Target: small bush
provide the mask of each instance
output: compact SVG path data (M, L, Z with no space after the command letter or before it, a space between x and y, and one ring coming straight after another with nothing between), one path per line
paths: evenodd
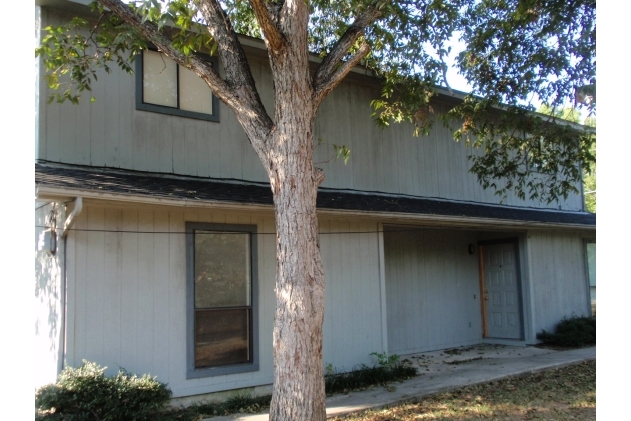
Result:
M541 340L546 344L564 347L581 347L596 344L596 317L579 317L575 316L570 318L563 318L556 326L553 334L544 330L537 335L537 339Z
M400 356L396 354L389 355L385 352L380 353L376 352L370 353L377 358L377 365L383 367L390 368L395 367L400 364Z
M57 383L44 386L36 391L35 402L38 413L35 420L48 421L147 421L157 419L159 413L171 397L171 392L166 385L147 375L140 377L129 373L122 369L113 377L105 377L104 369L95 364L84 360L82 366L78 368L67 367L60 375Z

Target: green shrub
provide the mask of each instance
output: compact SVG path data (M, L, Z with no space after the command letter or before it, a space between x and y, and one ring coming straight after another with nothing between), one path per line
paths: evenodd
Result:
M191 408L193 412L203 417L219 415L227 415L239 413L257 413L267 409L270 405L271 399L271 395L255 396L248 394L239 394L228 399L224 402L195 405Z
M400 364L400 356L396 354L389 355L385 352L380 353L376 352L370 353L377 358L377 365L383 367L390 368L395 367Z
M578 347L592 345L596 344L596 317L580 317L574 316L570 318L563 318L556 326L553 334L544 330L537 335L537 339L541 340L546 344L567 347Z
M90 421L94 420L105 421L147 421L157 419L159 413L171 397L171 392L166 385L147 375L140 377L129 373L122 369L113 377L107 377L104 373L105 368L101 368L96 364L84 360L82 366L78 368L69 367L63 370L58 379L57 383L44 386L36 391L35 402L38 413L35 420L48 421Z
M370 353L377 358L377 365L370 367L362 364L358 369L344 373L336 373L329 367L325 376L325 390L327 395L338 393L344 393L353 390L361 390L373 385L385 385L390 382L404 380L417 376L417 369L408 364L401 362L399 356L395 354L389 356L385 353Z

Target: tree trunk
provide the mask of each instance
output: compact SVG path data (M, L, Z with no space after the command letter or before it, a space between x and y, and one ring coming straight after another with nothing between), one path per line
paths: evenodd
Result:
M275 319L273 341L275 369L274 376L273 396L270 412L270 420L322 421L326 419L324 384L322 361L322 337L324 302L324 276L320 254L316 208L317 183L302 159L297 159L279 167L279 177L275 194L277 241L277 276L275 289L277 304Z
M269 156L269 175L274 197L277 238L276 308L273 341L275 369L272 401L269 420L322 421L326 419L324 383L322 360L322 337L324 302L324 276L320 254L318 222L316 212L317 189L323 178L313 165L313 130L315 111L306 44L306 18L308 14L304 11L304 22L292 21L297 27L287 29L287 33L296 34L289 38L287 48L279 54L272 54L270 60L274 77L275 91L275 123ZM303 2L297 1L297 8L307 7Z
M282 120L287 123L278 126L276 145L282 150L274 157L272 187L274 195L277 238L276 309L273 340L275 369L274 385L270 420L322 420L326 419L322 356L322 336L324 301L324 276L320 254L316 200L318 184L314 171L312 157L313 140L312 129L313 119L301 103L295 100L288 103L287 113Z

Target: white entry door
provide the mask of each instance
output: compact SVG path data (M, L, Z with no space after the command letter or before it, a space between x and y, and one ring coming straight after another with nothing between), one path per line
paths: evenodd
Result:
M483 277L481 281L483 302L484 320L484 336L490 338L513 339L522 339L522 321L516 255L516 243L484 245L480 247L482 255Z

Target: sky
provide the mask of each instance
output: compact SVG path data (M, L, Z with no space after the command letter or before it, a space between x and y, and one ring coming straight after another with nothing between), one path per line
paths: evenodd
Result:
M465 44L458 39L458 36L454 36L446 45L447 48L451 47L451 52L445 59L448 66L447 74L447 81L452 89L464 92L469 92L472 90L466 79L461 75L459 74L457 69L454 65L455 63L455 59L460 52L464 50Z

